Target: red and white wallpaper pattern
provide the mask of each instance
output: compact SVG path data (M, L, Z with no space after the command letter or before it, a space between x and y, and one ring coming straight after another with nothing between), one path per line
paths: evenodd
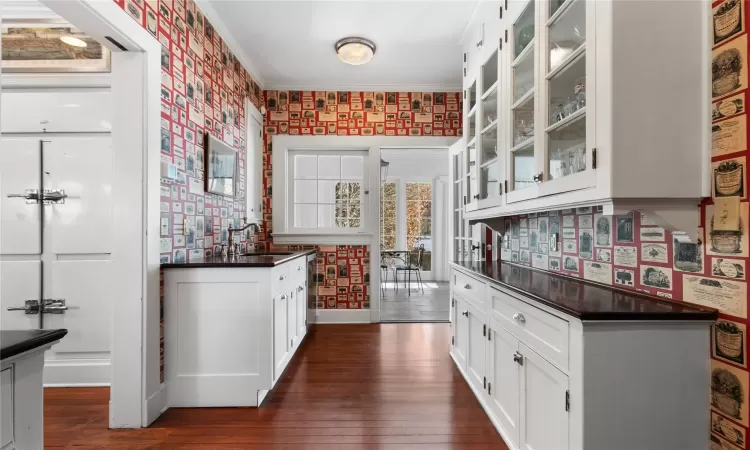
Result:
M265 141L263 162L264 170L264 230L266 234L259 237L261 242L270 241L272 209L272 197L271 136L275 134L363 136L383 135L390 136L460 136L462 120L460 92L360 92L336 91L266 91ZM368 246L322 246L318 248L318 308L337 309L353 309L370 308L370 254Z

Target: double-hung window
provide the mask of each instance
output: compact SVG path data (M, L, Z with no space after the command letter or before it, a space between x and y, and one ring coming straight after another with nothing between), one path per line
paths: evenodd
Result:
M364 231L367 227L366 223L367 203L367 171L365 170L367 155L367 151L289 151L289 177L288 220L289 231L319 233L355 233Z

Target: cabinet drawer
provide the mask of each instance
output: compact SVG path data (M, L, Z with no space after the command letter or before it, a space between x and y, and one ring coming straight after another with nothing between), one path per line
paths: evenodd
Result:
M459 296L474 303L478 308L483 310L486 293L486 285L482 282L457 271L453 271L453 279L452 288L454 292Z
M290 277L294 282L295 286L299 284L306 276L306 258L298 258L293 260L286 264L289 268Z
M294 284L290 273L291 263L286 263L279 266L274 267L272 271L272 295L276 295L292 289L288 288Z
M520 340L536 350L546 358L563 368L568 370L569 342L569 322L523 301L517 299L491 286L489 296L491 300L491 316L499 323L509 331L515 334Z

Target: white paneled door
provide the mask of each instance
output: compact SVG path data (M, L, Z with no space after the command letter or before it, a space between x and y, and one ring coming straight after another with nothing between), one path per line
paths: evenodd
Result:
M66 134L50 135L40 134L16 135L4 134L0 143L0 260L2 329L67 328L69 334L45 356L44 385L105 385L110 383L110 353L112 262L112 191L113 157L110 134L106 133Z

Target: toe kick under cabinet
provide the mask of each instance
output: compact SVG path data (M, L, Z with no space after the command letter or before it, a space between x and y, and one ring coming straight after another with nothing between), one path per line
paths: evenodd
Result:
M258 406L276 383L299 347L307 332L307 269L305 255L272 267L255 267L226 265L191 267L172 267L164 271L164 371L169 407Z
M487 263L453 263L451 281L452 358L510 449L535 450L701 450L708 448L709 348L709 329L717 313L713 310L655 300L635 294L624 293L515 266Z

